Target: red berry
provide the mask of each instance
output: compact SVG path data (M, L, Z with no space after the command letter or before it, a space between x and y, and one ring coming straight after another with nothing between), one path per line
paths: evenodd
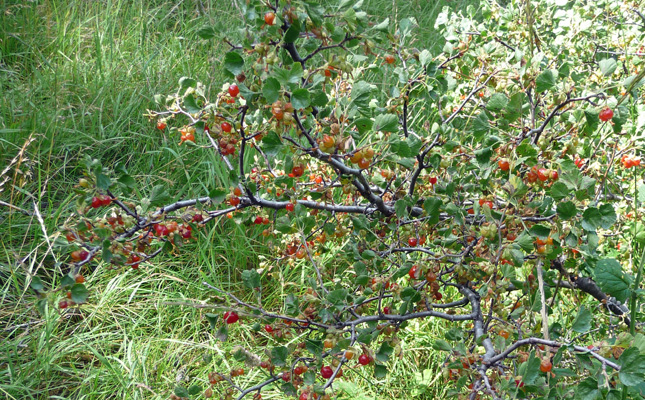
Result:
M288 203L285 207L287 211L292 212L294 211L295 207L296 206L292 203Z
M94 208L98 208L102 206L102 201L100 198L95 196L95 197L92 198L91 203L91 207Z
M499 160L498 163L499 168L503 171L507 171L510 169L510 165L508 161L506 160Z
M157 129L161 130L165 130L166 128L166 123L161 121L160 120L157 124Z
M430 184L434 185L435 184L436 184L438 180L437 177L430 177L429 180Z
M76 240L76 236L71 232L70 232L65 235L67 236L65 236L68 242L72 242Z
M274 332L274 330L272 326L268 324L264 326L264 328L266 332L270 334Z
M554 181L555 181L559 179L559 175L557 171L553 170L550 173L550 179Z
M223 122L221 125L221 128L223 132L230 133L232 130L232 126L231 124L227 122Z
M224 321L228 324L232 324L237 322L239 319L239 317L237 313L233 311L228 311L224 313L223 317Z
M329 379L333 375L333 371L332 367L328 366L323 366L320 371L321 375L324 379Z
M543 168L539 168L537 172L537 176L540 181L546 181L548 178L549 180L549 173L547 169Z
M232 196L229 201L230 205L235 207L239 205L240 204L240 200L239 197L235 196Z
M395 59L393 55L387 55L385 58L385 62L388 64L393 64L395 63Z
M281 377L283 381L288 382L292 381L291 380L291 376L290 372L284 372Z
M254 221L255 224L260 225L263 223L263 218L261 216L257 216Z
M599 114L599 117L601 121L605 122L613 118L614 114L613 110L611 108L607 107L606 107L602 109Z
M358 359L359 364L364 366L369 364L370 362L370 358L368 355L364 354L362 354Z
M85 282L85 278L81 275L77 275L75 278L75 282L81 284L79 283L83 283Z
M273 12L266 12L264 16L264 20L267 25L273 25L274 23L275 17L275 13Z
M383 313L386 314L390 314L390 310L391 311L389 306L385 306L383 309Z
M531 183L532 183L536 182L538 178L538 174L536 172L530 171L527 174L527 180Z
M410 247L416 247L418 243L417 239L413 237L412 237L408 239L408 243Z
M69 305L67 301L65 300L60 300L58 304L60 309L66 309L68 306Z
M292 168L292 170L291 174L296 178L302 176L304 172L304 168L300 166L296 166Z
M228 91L230 96L232 97L236 97L239 93L239 89L237 85L235 84L233 84L229 86Z
M418 279L419 277L420 270L418 266L417 265L413 265L410 269L409 271L409 275L411 279Z
M201 214L196 214L192 217L192 221L195 222L199 222L203 221L203 215Z

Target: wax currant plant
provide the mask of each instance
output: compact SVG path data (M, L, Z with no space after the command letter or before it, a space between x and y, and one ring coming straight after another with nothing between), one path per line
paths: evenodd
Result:
M282 306L270 309L262 301L267 269L249 269L239 272L247 292L227 292L206 277L205 287L227 301L204 315L220 339L234 341L239 324L253 324L266 344L265 354L254 354L240 347L234 354L239 366L229 371L213 368L206 386L176 387L173 397L259 398L268 390L303 399L334 398L334 382L364 374L385 379L391 360L405 350L399 336L412 320L431 320L446 327L445 336L435 338L434 349L445 352L444 378L457 398L635 398L645 393L645 351L641 283L645 230L642 219L645 196L642 165L645 119L642 84L645 73L645 17L635 1L593 1L482 1L481 8L457 12L445 8L435 23L445 39L442 52L432 52L416 39L414 19L375 21L351 1L314 3L293 1L264 2L252 0L240 5L239 29L222 34L210 26L200 31L201 40L218 40L230 46L221 63L229 81L211 93L195 79L183 78L175 95L156 97L158 109L150 112L151 128L176 139L177 151L212 151L226 171L228 187L211 187L196 199L178 198L170 184L134 191L138 184L123 167L107 169L97 160L85 160L86 176L79 183L76 223L64 226L71 273L63 278L60 309L92 300L82 273L88 266L143 269L162 251L179 251L204 225L221 218L238 221L253 236L269 236L274 268L303 269L304 281L286 288ZM253 382L239 380L253 370Z

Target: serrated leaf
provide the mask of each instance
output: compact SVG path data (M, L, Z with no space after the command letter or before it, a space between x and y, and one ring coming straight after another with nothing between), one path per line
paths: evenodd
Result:
M75 284L75 278L69 274L71 274L72 273L64 275L61 281L61 286L64 287L69 287Z
M246 270L242 272L242 278L244 285L250 289L252 289L260 287L260 276L256 270L254 269L249 269L251 270Z
M226 342L228 338L228 329L226 325L222 325L217 331L215 334L215 337L222 342Z
M71 300L78 304L80 304L85 303L89 295L89 291L87 289L84 284L78 283L74 284L70 290L71 292Z
M534 352L531 352L529 359L525 365L525 370L523 371L522 380L525 384L531 385L534 384L540 372L540 364L541 360L537 357L536 357Z
M532 236L537 237L541 239L546 239L549 237L551 230L549 227L540 224L536 224L530 228L529 232Z
M102 173L97 171L96 176L96 184L97 188L104 190L108 190L112 184L110 178Z
M384 363L388 361L390 357L394 350L395 349L386 342L383 342L377 353L375 355L375 359L380 362Z
M151 206L155 207L167 204L172 199L168 192L165 185L155 185L152 190L149 199Z
M179 79L179 86L180 86L182 90L186 90L188 88L196 88L197 84L197 82L195 79L187 77L184 76Z
M554 87L556 83L557 73L551 70L544 70L536 79L536 92L540 93L546 90L548 90Z
M202 110L201 109L197 104L196 100L192 93L188 95L183 98L184 107L185 105L187 111L192 114L196 114L200 112Z
M370 84L364 81L357 81L352 87L351 94L350 92L351 103L360 109L369 108L369 102L371 101L373 92L377 89L375 85Z
M612 58L607 58L609 59L600 60L599 65L601 71L604 76L608 76L614 73L614 72L617 68L617 64L616 60Z
M641 384L645 379L645 355L641 355L638 349L634 347L630 347L623 352L618 361L621 368L619 373L619 377L622 383L627 386L635 386Z
M197 384L193 384L195 385L191 385L188 389L188 394L191 395L195 395L199 394L202 390L202 386L201 386Z
M398 130L399 120L397 115L393 114L381 114L376 117L372 129L375 132L379 131L386 132L397 132Z
M490 125L488 117L485 112L481 112L473 121L473 133L479 138L486 134L490 129Z
M602 399L602 395L598 387L598 381L590 377L579 383L575 391L576 395L576 399L583 400L597 400Z
M211 27L207 27L198 31L197 34L199 37L206 40L214 38L218 32L215 28Z
M626 276L622 270L621 264L615 259L602 259L597 262L594 272L595 280L596 282L603 292L608 293L623 303L629 297L631 281L628 276Z
M453 349L447 341L440 339L433 341L432 347L433 349L438 350L450 352L452 352Z
M286 364L287 358L289 354L287 347L282 346L278 347L273 347L270 352L271 363L276 366L285 366Z
M577 209L574 203L570 201L566 201L558 204L556 208L557 213L559 217L565 220L571 219L577 215Z
M296 90L292 92L291 99L294 108L298 110L305 108L309 106L311 101L309 91L306 89L302 88Z
M243 71L244 61L241 55L234 51L230 51L225 54L224 61L224 69L234 76L239 75Z
M262 88L262 92L264 97L268 103L274 103L278 99L281 86L277 79L273 77L268 77L264 82L264 84Z
M177 397L184 398L188 398L189 396L188 390L182 386L178 386L174 388L174 393Z
M491 97L485 107L490 111L497 112L502 110L508 105L509 101L508 97L502 93L494 93Z
M424 200L423 207L429 217L427 221L428 224L435 224L439 222L440 208L443 203L440 199L431 197Z
M579 333L583 333L588 332L591 327L592 313L583 306L579 310L575 320L574 321L572 326L572 330Z
M279 135L274 131L270 131L266 136L264 136L261 142L261 147L267 156L272 157L276 156L282 148L283 144L281 139Z
M375 378L381 379L386 377L387 375L387 367L383 365L375 364L374 367L374 374Z

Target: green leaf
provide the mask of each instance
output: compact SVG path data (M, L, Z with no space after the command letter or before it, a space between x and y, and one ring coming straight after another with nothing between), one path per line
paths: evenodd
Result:
M136 182L134 178L132 176L128 175L121 175L118 180L118 182L130 189L132 189L136 186Z
M547 70L539 75L536 79L536 92L540 93L546 90L548 90L554 87L556 83L557 71Z
M349 292L345 289L337 289L329 292L326 298L329 303L330 303L340 310L346 305L346 300Z
M610 204L604 204L599 207L599 211L601 215L601 221L600 226L604 229L608 229L616 222L617 218L614 207Z
M107 239L105 239L102 244L102 258L105 263L110 263L112 260L113 255L111 250L110 249L111 245L111 241Z
M306 89L302 88L296 90L292 92L291 99L294 108L298 110L305 108L309 106L311 101L309 91Z
M570 190L567 186L567 185L561 182L557 182L552 185L550 190L550 194L553 199L557 201L561 200L569 196L570 194Z
M281 346L279 347L273 347L270 352L270 356L272 364L276 366L285 366L289 353L288 347Z
M85 303L89 295L89 291L87 289L84 284L77 283L72 286L71 291L71 296L72 296L71 300L78 304L80 304Z
M574 321L572 326L572 330L579 333L583 333L588 332L591 327L592 313L583 306L579 310L575 320Z
M189 88L196 88L197 84L197 82L195 79L187 77L183 76L185 77L180 78L179 81L179 85L183 91Z
M539 224L537 224L530 228L529 232L532 236L537 237L541 239L546 239L549 237L551 230L549 227Z
M602 259L597 262L594 272L595 281L604 292L616 297L619 301L624 302L629 297L631 280L623 273L621 265L616 259Z
M96 182L97 188L104 190L108 190L112 183L108 176L107 176L100 172L96 172Z
M171 197L167 191L167 185L157 185L153 187L149 200L151 206L155 207L167 204L171 199Z
M375 364L374 367L374 374L375 378L377 378L381 379L386 377L387 375L387 367L383 365Z
M509 101L508 97L502 93L494 93L491 97L485 107L490 111L497 112L502 110L508 105Z
M556 208L559 217L566 220L570 219L576 216L577 214L577 209L574 203L570 201L566 201L566 202L559 203Z
M476 136L476 137L480 138L488 132L490 128L490 125L488 117L485 112L481 112L473 121L473 132Z
M388 32L389 24L389 17L383 21L373 27L373 29L378 31L386 33Z
M189 395L195 395L199 394L202 390L202 388L200 385L196 384L189 386L188 391Z
M433 341L432 347L433 349L438 350L450 352L452 352L453 348L452 347L447 341L440 339Z
M71 273L70 271L70 274L68 274L64 275L61 281L61 286L64 287L70 287L76 283L74 277L70 275Z
M583 400L598 400L603 398L601 393L598 387L598 381L590 377L580 383L577 387L575 392L576 394L576 399Z
M369 103L372 98L372 94L377 90L376 86L368 83L364 81L358 81L353 85L350 96L351 99L351 103L360 109L364 109L369 107Z
M238 75L243 71L244 61L242 57L235 51L231 51L226 53L224 59L224 69L234 76Z
M197 35L201 38L206 40L214 38L218 32L215 28L211 27L205 27L207 28L203 28L197 32Z
M201 109L197 104L196 100L193 94L188 94L190 95L185 96L183 100L184 105L189 113L194 114L198 113L202 110Z
M381 114L376 117L372 128L375 132L379 131L388 132L397 132L398 130L399 120L397 115L393 114Z
M274 131L270 131L266 136L264 136L261 142L261 147L262 149L268 157L273 157L277 155L283 146L282 140L278 134Z
M431 197L424 200L423 207L427 214L428 214L429 218L426 222L429 224L435 224L439 222L440 208L443 203L440 199Z
M226 325L222 325L217 331L215 334L215 337L222 342L226 342L228 338L228 329Z
M541 360L537 357L536 357L534 352L531 352L529 359L525 364L525 369L523 373L522 381L529 385L534 384L536 380L539 375L540 369L540 364Z
M617 68L617 64L615 59L611 58L610 58L599 61L599 65L600 69L604 76L608 76L614 73L614 72Z
M277 79L273 77L268 77L264 82L264 84L262 88L262 92L264 97L268 103L274 103L278 99L281 86Z
M174 392L177 397L184 398L188 398L189 396L188 390L182 386L177 386L176 388L175 386Z
M244 285L250 289L252 289L260 287L260 276L256 270L254 269L249 269L251 270L246 270L242 272L242 278Z
M42 281L39 277L35 276L34 276L31 281L30 286L32 289L38 292L43 290L44 289L44 285Z
M476 160L480 167L483 168L489 165L490 164L490 160L493 154L493 150L489 147L485 147L487 148L480 149L475 151Z
M383 342L377 353L375 355L375 359L380 362L384 363L388 361L390 357L394 350L395 349L386 342Z
M205 316L208 321L210 325L211 329L215 329L217 326L217 322L219 318L219 315L211 313L206 313Z
M618 361L618 364L622 367L619 373L619 377L622 383L627 386L635 386L641 384L645 379L645 355L641 355L638 349L634 347L630 347L623 352Z

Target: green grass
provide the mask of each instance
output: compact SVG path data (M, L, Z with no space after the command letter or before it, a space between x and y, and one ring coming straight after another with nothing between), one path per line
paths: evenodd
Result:
M169 391L178 383L204 381L217 360L223 362L219 368L229 368L231 343L236 342L258 353L255 334L244 328L233 329L234 341L224 344L214 338L202 314L210 310L190 305L220 301L200 284L204 277L225 287L238 284L240 271L258 263L263 241L257 237L246 238L245 228L224 220L201 231L199 241L175 255L160 256L139 271L120 272L101 267L84 273L92 290L91 301L80 309L62 314L55 308L59 292L40 300L28 286L32 275L41 276L47 288L56 288L61 275L68 271L54 243L73 210L73 187L81 176L80 160L86 156L100 159L105 165L125 164L144 192L160 181L178 189L184 197L199 195L221 170L219 159L197 148L177 147L177 136L156 131L144 114L154 108L153 95L175 92L179 78L187 75L207 84L207 91L217 90L223 82L219 71L224 50L217 42L198 40L195 32L207 25L224 25L238 13L235 7L223 8L217 0L188 1L136 0L5 1L0 9L0 170L8 169L0 178L0 199L30 213L0 205L0 397L11 399L42 399L167 398ZM431 338L441 328L426 322L404 335L404 356L394 361L389 385L376 385L374 378L352 371L347 375L359 386L358 393L376 398L410 396L419 385L413 373L429 369L433 377L441 371L442 355L427 349ZM415 16L420 24L420 46L439 50L442 44L431 30L435 16L445 3L459 8L476 1L439 2L366 0L365 7L376 19ZM275 269L274 281L299 283L303 278L298 269ZM428 389L427 398L442 398L441 385ZM267 299L268 303L280 301L280 284ZM348 387L342 398L361 398ZM201 358L208 353L215 358L209 365ZM281 398L278 394L268 394L263 398Z

